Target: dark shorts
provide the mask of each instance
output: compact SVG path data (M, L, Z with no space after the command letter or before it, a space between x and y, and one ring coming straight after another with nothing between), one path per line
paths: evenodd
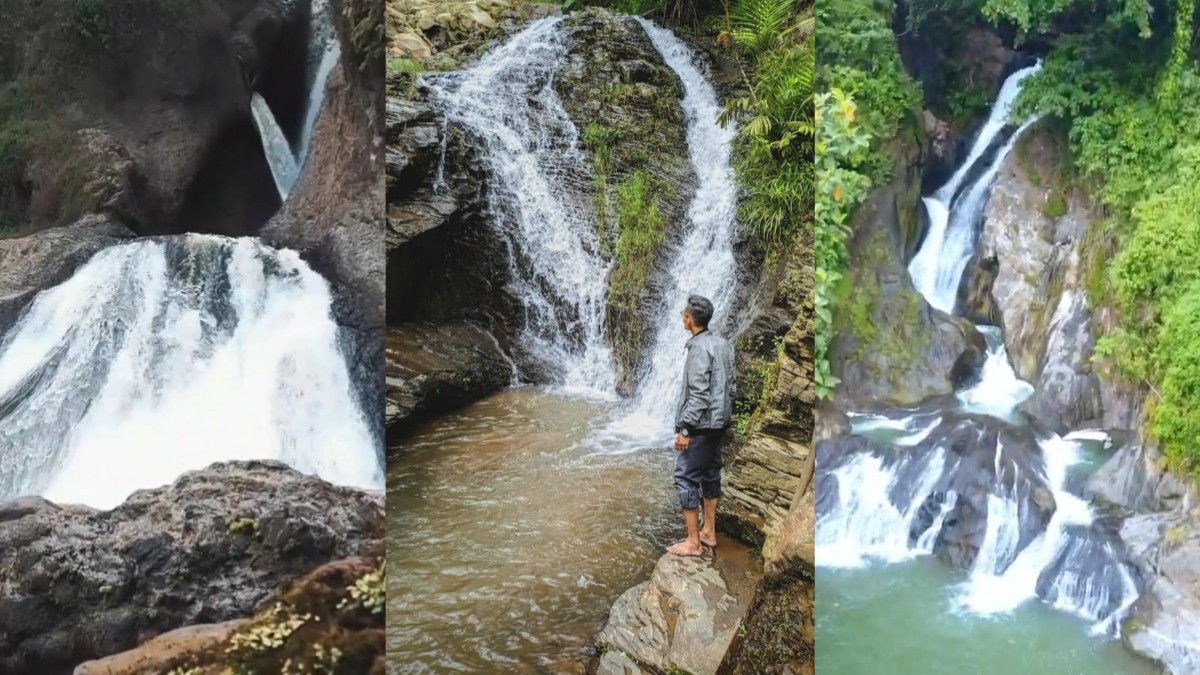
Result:
M707 432L697 432L690 437L687 450L678 453L674 475L674 483L679 495L681 507L688 510L700 508L701 498L718 498L721 494L720 482L721 460L721 451L724 435L723 431Z

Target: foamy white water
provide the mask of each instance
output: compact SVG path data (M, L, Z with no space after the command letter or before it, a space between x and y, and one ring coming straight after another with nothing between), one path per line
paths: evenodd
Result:
M521 347L557 371L559 385L608 392L616 391L610 352L604 335L604 313L609 265L602 260L591 203L576 203L570 198L572 181L585 183L590 170L575 127L554 90L552 82L567 53L560 16L535 21L464 71L424 77L422 81L431 89L433 102L450 123L465 126L483 146L483 160L490 176L491 222L508 243L512 284L523 305L525 326L521 336Z
M671 32L645 19L637 18L668 66L680 77L684 92L682 103L687 122L688 155L698 180L697 189L689 208L682 241L671 253L673 260L658 321L648 371L641 377L637 393L637 408L632 418L618 422L624 424L643 420L648 439L662 440L672 435L675 407L679 400L685 355L684 345L690 336L683 327L680 313L690 293L700 294L712 300L716 311L711 323L715 329L728 316L736 282L736 265L732 248L736 227L736 182L731 162L732 142L737 133L733 126L724 127L716 122L723 109L691 49Z
M272 111L263 97L256 92L251 97L251 112L260 136L266 158L271 169L275 184L281 200L286 199L298 176L299 168L290 146Z
M356 401L330 309L329 285L291 251L276 251L249 239L187 235L122 244L102 251L65 283L41 293L0 345L0 498L35 493L60 502L82 503L103 509L117 505L136 489L165 485L186 471L233 459L277 459L338 484L382 488L383 479L376 439Z

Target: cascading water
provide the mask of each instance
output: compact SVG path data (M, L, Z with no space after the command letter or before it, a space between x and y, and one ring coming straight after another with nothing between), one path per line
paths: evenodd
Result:
M329 75L340 58L340 47L334 27L329 0L313 0L310 10L309 41L306 69L307 95L304 119L295 145L289 143L274 114L265 100L256 92L252 94L251 111L281 199L285 201L308 157L313 129L322 105Z
M697 63L697 58L690 48L671 32L645 19L637 18L668 66L677 73L683 85L689 159L698 179L697 191L689 207L682 241L672 253L674 261L669 272L648 368L639 385L637 413L621 423L630 428L638 428L637 420L644 420L646 432L653 435L669 435L673 427L674 408L679 398L679 383L685 359L685 337L679 313L690 293L697 293L711 299L717 311L710 324L717 328L729 313L736 281L736 265L733 249L736 221L736 181L731 162L732 142L736 134L734 126L721 126L717 120L722 111L713 88Z
M977 236L975 230L986 201L987 193L999 167L1023 131L1036 120L1028 120L1014 131L1009 121L1012 106L1020 92L1020 82L1040 69L1040 64L1018 71L1006 80L985 124L981 129L966 159L947 182L932 195L923 199L929 218L929 231L922 246L908 266L915 287L933 307L950 314L954 311L959 280L974 247ZM987 151L1003 138L1003 146L991 156L983 174L964 186L964 181L979 170L979 163L988 157Z
M299 167L286 138L267 102L257 93L253 93L251 104L251 111L262 142L265 155L271 170L281 201L286 199L298 176Z
M383 481L370 424L357 404L331 312L329 285L293 252L270 249L253 240L196 235L139 240L102 251L64 283L40 294L0 343L0 500L24 494L41 494L54 501L113 507L135 490L167 484L183 472L231 459L277 459L336 483L379 489Z
M578 132L553 89L553 81L566 53L561 16L537 20L466 70L422 79L449 123L464 126L482 143L484 161L491 179L491 219L510 249L510 280L523 303L524 323L521 348L554 373L560 385L612 395L615 388L610 351L605 342L603 319L609 265L602 260L591 205L571 200L571 184L587 184L588 165L580 145Z
M939 494L959 471L981 471L972 453L993 452L993 467L979 475L990 476L987 497L974 508L986 511L985 529L967 581L960 585L954 604L961 610L983 614L1009 612L1036 596L1092 622L1096 631L1113 634L1137 595L1137 582L1117 543L1100 528L1089 504L1066 489L1069 471L1081 460L1078 443L1043 431L1025 450L1004 445L1003 438L1019 438L1023 427L1016 409L1035 389L1017 377L1009 361L1001 330L981 325L989 347L979 384L959 393L957 416L968 415L966 424L992 428L969 415L981 414L1001 419L991 446L981 447L981 436L966 444L953 431L940 435L931 450L913 454L895 439L889 442L895 453L877 449L853 457L828 473L836 497L823 508L817 524L818 564L828 567L854 566L875 559L891 562L933 551L957 498ZM960 278L976 247L988 195L1002 162L1035 118L1014 127L1008 120L1022 81L1039 70L1037 65L1016 72L1006 81L966 160L943 186L923 200L929 216L930 230L909 268L915 286L933 307L949 313L954 312ZM913 436L916 429L927 435L928 412L900 411L894 420L853 417L853 432L864 435L889 426ZM1044 526L1029 528L1049 499L1042 492L1049 492L1054 508ZM952 447L960 458L947 464L943 455ZM927 509L940 503L940 513L930 518Z

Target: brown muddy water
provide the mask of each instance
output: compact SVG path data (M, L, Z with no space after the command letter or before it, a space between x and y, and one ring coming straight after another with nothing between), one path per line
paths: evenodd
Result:
M577 397L533 387L509 389L453 414L431 421L400 441L401 451L388 468L388 673L554 673L564 661L581 660L606 619L611 604L624 590L647 579L664 546L681 537L682 529L671 479L675 452L666 445L639 447L637 440L615 440L602 429L622 414L622 403Z

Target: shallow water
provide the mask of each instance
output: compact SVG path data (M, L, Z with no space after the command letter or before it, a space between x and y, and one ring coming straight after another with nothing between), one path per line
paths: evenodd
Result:
M819 672L834 675L885 673L891 675L1005 675L1032 673L1043 675L1153 675L1161 671L1124 649L1117 641L1089 634L1087 623L1037 601L1028 601L1011 613L981 616L955 609L965 576L956 574L930 556L906 562L855 569L818 568L816 602L817 632L816 642Z
M388 470L388 621L389 673L476 672L535 673L583 653L605 621L612 602L628 588L647 579L664 546L682 533L671 477L674 455L668 447L641 449L615 443L603 425L621 416L624 404L528 387L504 391L458 412L427 423L400 442L403 448Z

